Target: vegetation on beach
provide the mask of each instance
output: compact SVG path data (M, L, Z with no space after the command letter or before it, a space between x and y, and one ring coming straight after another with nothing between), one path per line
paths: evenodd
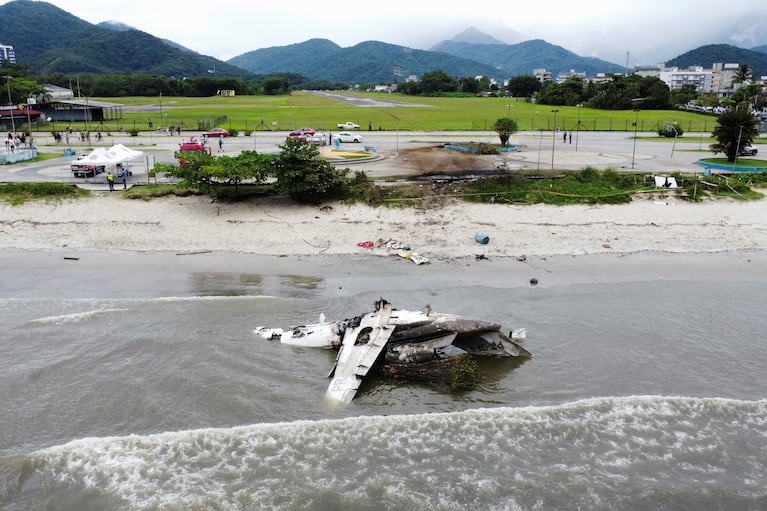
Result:
M89 196L90 192L72 185L58 183L42 182L40 183L7 183L0 186L0 199L12 205L19 205L31 200L58 200L75 198Z

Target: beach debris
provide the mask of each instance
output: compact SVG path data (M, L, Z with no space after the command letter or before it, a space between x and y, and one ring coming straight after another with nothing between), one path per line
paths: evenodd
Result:
M356 243L358 247L369 249L374 247L374 242L372 241L363 241L363 242Z
M531 280L529 281L531 286L536 286L538 283L538 279L533 277L533 278L529 279Z
M675 177L665 176L654 176L655 187L660 187L672 189L676 189L678 186Z
M379 244L389 249L389 255L395 255L410 261L418 265L427 264L430 260L426 257L416 252L412 251L409 245L393 239L390 239L386 241L379 240Z
M489 242L489 236L484 233L480 231L477 231L475 235L475 241L480 244L488 244Z

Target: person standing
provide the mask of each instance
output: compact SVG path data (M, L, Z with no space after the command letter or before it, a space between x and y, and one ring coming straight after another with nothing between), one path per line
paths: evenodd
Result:
M220 135L218 144L219 146L219 152L223 152L223 137L222 138Z
M123 168L121 173L121 177L124 188L125 189L127 189L127 181L128 173L127 169Z
M114 189L114 176L112 172L108 171L107 175L107 179L109 187L110 192L115 190Z

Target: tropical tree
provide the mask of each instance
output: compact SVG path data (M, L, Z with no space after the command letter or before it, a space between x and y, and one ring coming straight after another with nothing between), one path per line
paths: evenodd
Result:
M717 126L714 128L713 135L718 141L709 147L715 153L724 153L729 163L735 161L740 148L750 145L755 137L758 135L758 121L751 112L748 104L741 104L733 108L728 109L717 118Z
M506 118L498 118L493 127L493 128L498 134L502 145L507 145L511 135L518 131L518 127L517 123L514 119Z
M753 76L753 73L750 67L746 64L740 64L738 70L733 74L732 83L743 83L750 82Z
M340 193L346 183L346 177L348 169L337 169L330 162L319 159L319 151L315 145L288 138L285 144L280 145L281 152L269 161L270 174L277 178L274 188L278 193L283 193L299 202L313 202Z

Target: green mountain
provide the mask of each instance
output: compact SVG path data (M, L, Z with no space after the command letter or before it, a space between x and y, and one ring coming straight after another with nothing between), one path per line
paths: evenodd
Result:
M442 42L433 47L432 50L447 53L455 56L480 62L494 67L505 77L532 74L534 69L541 68L551 71L554 77L561 72L568 72L572 69L576 72L584 72L588 75L594 75L598 73L616 73L625 71L625 67L596 58L582 57L570 51L540 39L534 39L515 44L480 44L453 39Z
M397 45L374 41L363 42L351 47L343 48L326 39L312 39L298 44L256 50L234 57L226 62L257 74L268 74L278 72L288 72L301 74L313 80L322 80L342 82L372 83L402 81L409 75L420 75L438 69L454 77L477 76L503 78L493 67L482 63L438 52L419 50Z
M7 21L3 24L2 43L14 46L17 63L27 65L37 74L64 73L107 73L138 72L157 75L182 77L207 75L209 69L215 69L217 74L245 78L251 76L248 72L211 57L185 51L170 45L158 38L144 32L127 27L116 30L114 25L107 27L94 25L72 15L47 2L24 0L15 0L0 6L0 19Z
M675 66L682 68L692 66L702 66L709 69L714 63L727 63L748 64L752 71L753 76L757 78L761 76L767 75L767 53L745 49L726 44L717 44L713 45L706 45L687 52L673 59L666 62L666 66L670 67Z
M767 53L767 45L764 45L752 48L751 47L751 51L762 53Z

